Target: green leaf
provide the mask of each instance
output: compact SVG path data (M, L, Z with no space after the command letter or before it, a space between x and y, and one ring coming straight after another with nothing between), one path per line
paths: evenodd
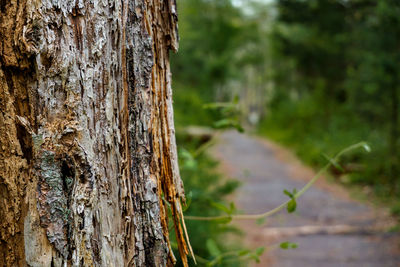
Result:
M296 249L298 246L298 244L289 242L290 241L285 241L287 242L283 242L280 244L280 248L283 249Z
M251 251L252 250L246 249L242 250L241 249L238 253L239 258L241 256L243 256L248 255Z
M197 166L197 162L194 158L192 154L187 150L183 148L182 147L179 151L179 155L183 160L183 167L187 169L195 169Z
M257 256L261 256L264 252L265 251L265 247L258 247L255 252L255 253Z
M212 201L211 200L211 205L219 210L223 211L228 214L230 214L230 208L226 207L224 204Z
M185 162L183 167L189 169L195 169L197 166L197 162L194 160L189 160Z
M184 148L180 148L179 150L179 154L182 158L186 160L187 159L193 158L192 157L192 156L190 152L186 149Z
M223 120L216 121L213 126L218 129L234 128L240 132L244 132L244 129L237 120L229 119L221 119Z
M288 249L289 247L289 242L283 242L280 244L280 248L283 249Z
M293 198L294 197L292 193L291 194L288 190L284 189L286 190L283 190L283 193L291 198Z
M297 204L295 199L293 198L288 202L287 207L288 214L289 213L291 213L295 211L297 207Z
M260 261L259 256L255 255L257 254L252 254L251 257L251 259L255 260L258 264Z
M214 257L218 257L221 253L221 252L216 243L213 239L207 239L206 243L206 247L209 253Z
M226 216L228 217L224 217L214 220L214 222L224 224L230 223L232 221L232 217L230 216Z

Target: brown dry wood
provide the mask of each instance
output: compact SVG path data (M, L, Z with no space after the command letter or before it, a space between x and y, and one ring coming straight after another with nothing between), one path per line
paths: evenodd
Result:
M184 192L178 169L172 106L171 76L169 62L169 50L177 51L178 45L176 4L174 0L99 1L66 0L17 1L5 0L0 3L0 215L0 264L7 266L164 266L176 263L169 241L167 201L171 207L181 258L186 266L190 247L185 240L181 203L184 199Z

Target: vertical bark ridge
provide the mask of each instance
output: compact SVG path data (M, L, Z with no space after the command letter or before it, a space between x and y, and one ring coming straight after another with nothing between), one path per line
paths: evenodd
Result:
M180 177L177 162L177 158L172 103L171 75L169 67L169 50L177 51L178 47L177 20L176 7L175 1L161 1L148 5L146 22L145 26L153 37L153 54L155 55L152 76L153 74L153 96L154 94L153 106L154 114L152 118L152 125L158 125L158 129L153 132L153 140L157 140L154 145L159 152L155 152L155 161L158 166L160 176L158 178L161 182L164 199L169 202L171 208L178 244L179 251L184 265L188 265L186 257L190 250L193 256L187 234L185 239L185 225L182 213L181 200L185 202L184 195L183 185ZM166 233L168 232L167 227L167 217L162 219L162 224ZM169 242L167 234L165 239ZM162 204L160 192L159 197Z
M1 265L25 265L25 256L23 243L24 217L28 208L24 200L24 191L30 179L30 168L32 164L32 144L30 136L30 125L34 126L34 116L31 102L34 98L27 85L32 81L34 75L31 69L32 63L29 50L33 48L34 37L31 31L27 31L24 27L26 4L23 0L19 3L10 1L4 1L0 17L0 34L1 38L0 47L0 204L0 251Z
M172 13L171 7L175 7L175 3L168 1L129 2L128 23L127 56L129 88L135 88L129 91L129 122L131 154L131 174L133 179L131 192L135 209L134 223L130 232L135 234L135 247L137 252L127 262L145 262L148 266L172 264L176 261L169 242L168 231L168 225L166 208L163 203L163 197L171 204L180 252L183 262L187 265L186 256L188 252L181 225L180 200L184 200L183 188L177 168L177 158L175 140L171 141L174 136L172 114L172 97L167 92L170 88L169 57L169 49L177 49L176 12ZM169 258L165 258L168 252Z

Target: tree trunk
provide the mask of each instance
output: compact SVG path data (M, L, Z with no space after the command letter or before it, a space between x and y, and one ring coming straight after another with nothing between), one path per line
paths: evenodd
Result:
M398 143L399 136L398 132L399 122L399 110L398 89L397 84L392 84L390 90L391 103L390 108L390 125L389 144L390 166L390 181L394 186L392 187L392 191L397 194L398 194L399 187L398 189L399 170L398 147ZM394 73L392 77L397 77Z
M0 5L0 198L0 262L5 266L158 266L172 265L175 261L169 242L167 205L170 207L181 256L185 265L189 247L186 245L180 200L184 200L184 193L178 170L173 118L169 50L177 50L177 14L174 0L98 1L58 0L26 1L1 0Z

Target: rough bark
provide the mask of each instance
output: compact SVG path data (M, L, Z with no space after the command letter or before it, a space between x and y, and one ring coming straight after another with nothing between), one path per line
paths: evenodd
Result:
M184 193L178 170L173 118L169 50L176 50L178 45L176 8L174 0L99 1L61 1L55 0L25 1L2 0L0 4L0 180L0 262L5 266L164 266L175 262L169 242L167 205L171 207L180 253L184 263L189 250L184 237L184 226L180 201L184 199Z

